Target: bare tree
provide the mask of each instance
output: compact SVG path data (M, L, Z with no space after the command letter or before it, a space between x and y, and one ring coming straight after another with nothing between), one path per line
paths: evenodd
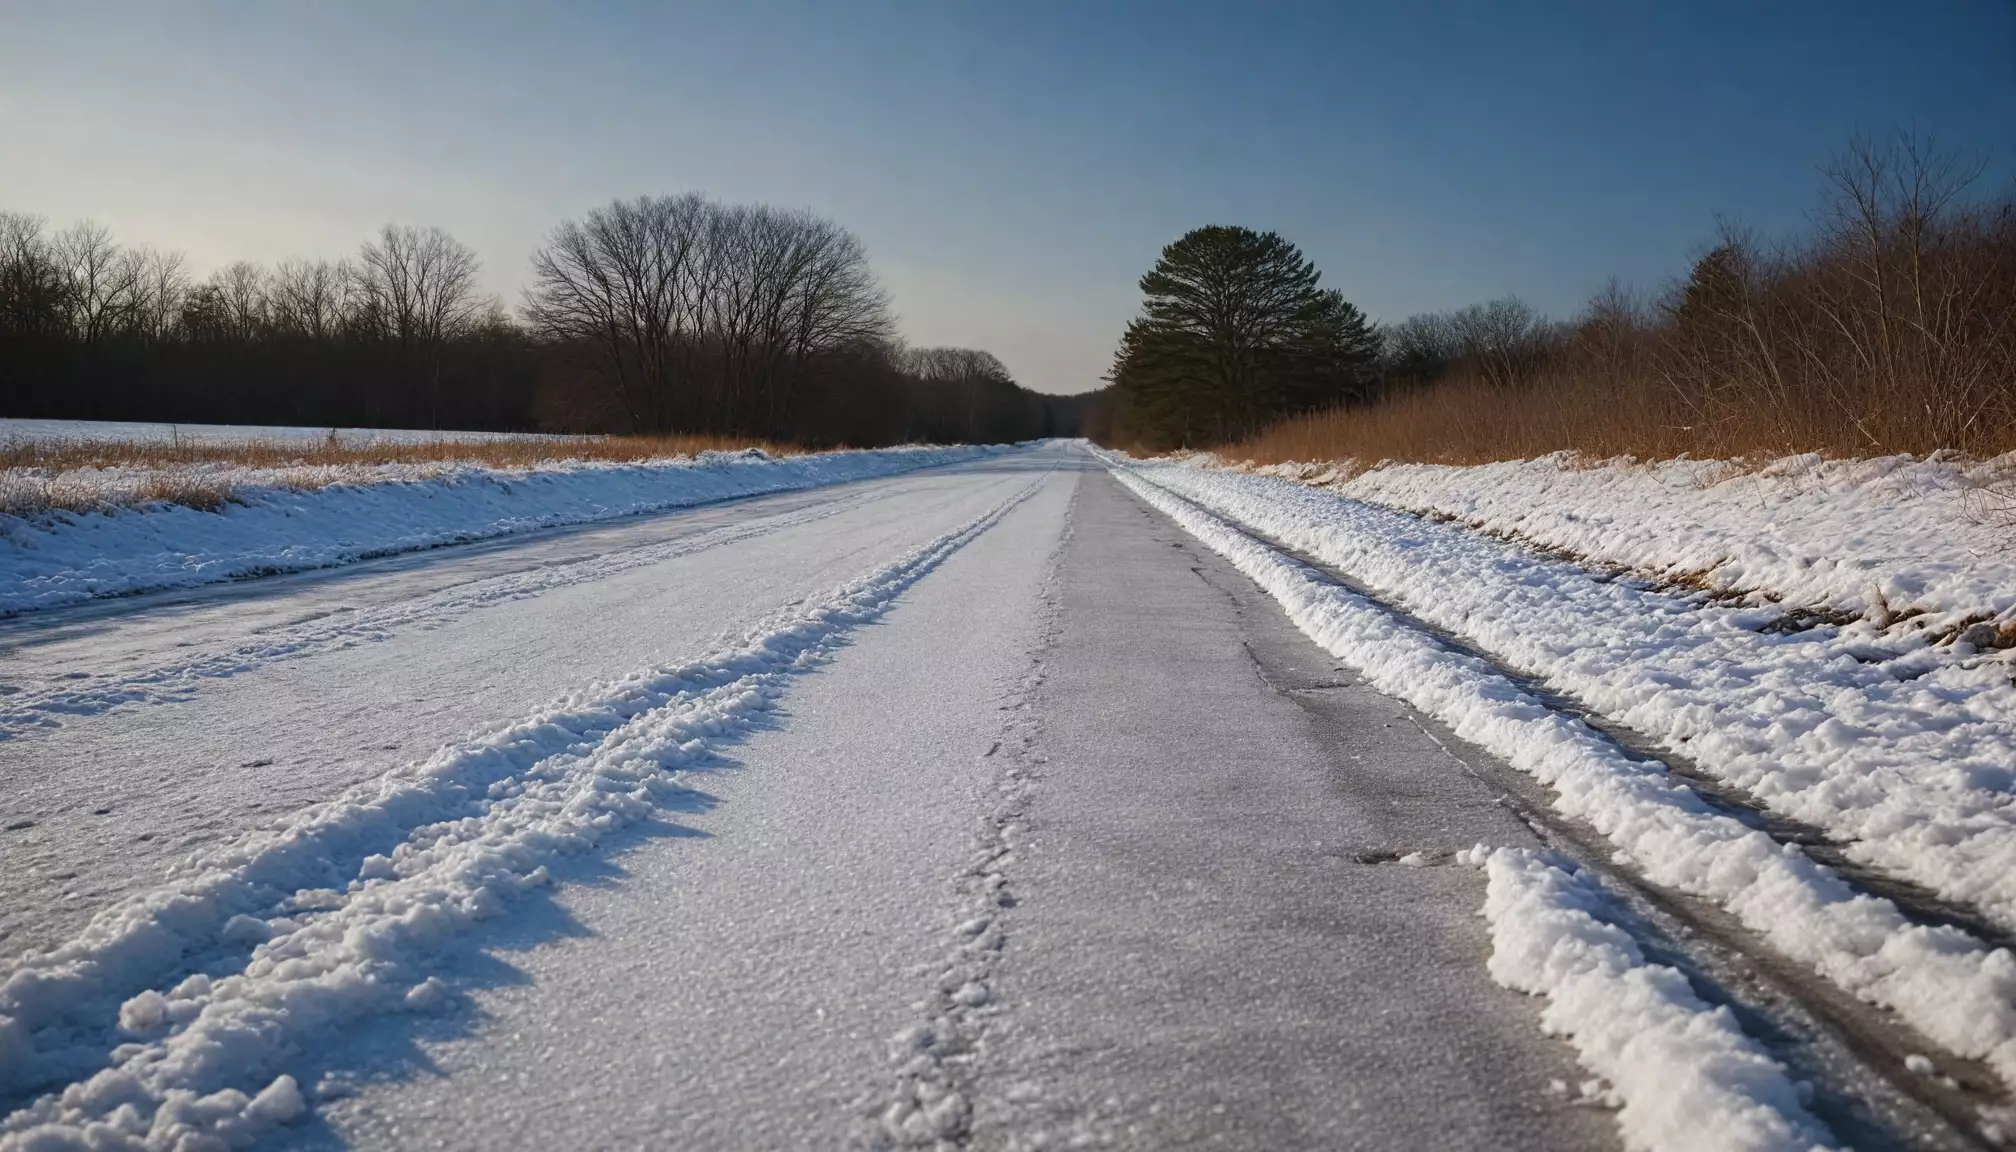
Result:
M1548 321L1515 295L1467 307L1450 314L1448 320L1461 355L1475 361L1489 382L1502 388L1519 384L1543 360L1553 334Z
M135 250L140 274L137 304L132 329L142 341L160 343L175 339L190 286L184 255L179 252L165 252L143 246Z
M875 282L858 239L837 225L807 212L787 212L761 207L741 211L739 235L745 275L734 278L744 302L728 340L740 359L730 381L762 408L762 427L777 429L794 386L822 355L841 348L887 340L892 333L886 296Z
M1998 222L1982 206L1965 203L1964 196L1986 170L1986 160L1943 150L1932 140L1904 134L1884 146L1858 139L1824 171L1833 191L1821 220L1821 245L1837 254L1836 274L1809 276L1818 319L1799 342L1803 369L1818 377L1839 407L1858 411L1865 429L1887 422L1899 406L1930 423L1938 443L1969 444L1990 421L2009 418L2006 398L1998 412L1995 394L2012 366L2009 351L2016 338L2015 301L1998 297L2010 280L2003 247L1989 239ZM1846 356L1825 354L1830 347L1846 350Z
M1647 323L1646 309L1640 298L1614 276L1593 295L1583 314L1571 325L1571 335L1576 349L1583 359L1612 386L1632 376L1641 366L1647 350L1647 343L1643 336Z
M269 275L265 269L249 261L237 261L214 272L208 281L214 291L229 338L244 341L255 340L266 334L270 326Z
M397 347L402 375L409 385L417 374L426 395L430 426L439 427L440 352L444 344L468 331L484 310L485 301L477 295L477 277L480 266L475 253L439 227L384 226L377 241L361 246L358 287L365 330Z
M634 430L664 430L692 384L682 352L700 324L693 308L692 289L704 279L694 269L705 236L704 217L710 206L696 195L619 201L590 212L584 221L565 221L533 257L534 284L528 291L525 312L536 331L554 340L581 342L597 350L619 403Z
M53 338L63 334L68 322L67 304L68 280L40 218L24 214L0 212L0 336L23 338Z
M524 310L530 333L475 291L475 256L440 229L388 227L364 245L354 262L234 263L193 279L181 254L118 245L103 227L87 224L54 235L35 217L0 213L0 378L8 382L9 415L382 426L708 433L766 437L815 446L886 444L920 431L945 439L1027 437L1056 427L1054 407L1019 389L991 356L960 351L942 388L901 369L886 298L855 235L810 212L716 204L692 195L614 203L558 227L538 254Z
M141 266L134 254L120 249L104 226L87 220L56 236L53 248L68 285L66 295L72 329L86 347L95 345L126 329L139 305Z
M927 390L919 414L930 429L912 428L911 434L976 438L992 413L982 411L1004 395L1013 396L1017 390L1011 373L997 357L986 351L954 347L933 347L907 350L900 359L904 370L924 384Z
M1385 363L1387 376L1397 381L1410 384L1426 384L1440 377L1460 354L1459 342L1446 315L1439 313L1416 314L1390 327L1385 331Z
M534 258L534 284L527 294L525 313L538 335L590 349L616 404L634 429L661 431L684 426L783 434L801 385L819 371L823 358L838 349L888 338L887 301L875 284L858 240L834 224L808 213L717 205L689 195L616 202L557 228Z
M357 277L348 262L294 259L281 262L274 271L269 291L271 322L278 332L318 342L334 339L343 330Z

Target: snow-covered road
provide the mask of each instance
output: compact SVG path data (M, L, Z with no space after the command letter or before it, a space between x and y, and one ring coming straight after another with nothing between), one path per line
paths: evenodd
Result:
M1661 776L1636 768L1406 619L1339 587L1169 491L1186 477L1109 470L1082 446L1057 443L895 476L195 590L86 604L0 623L0 1150L96 1147L833 1147L1646 1148L1971 1147L1983 1138L1888 1084L1867 1043L1787 1041L1808 1017L1732 977L1726 953L1772 949L1768 931L1732 925L1706 949L1657 912L1659 869L1610 869L1600 835L1552 834L1521 772L1714 845L1749 843ZM1680 877L1663 886L1692 898L1721 890ZM1812 879L1790 863L1780 893Z

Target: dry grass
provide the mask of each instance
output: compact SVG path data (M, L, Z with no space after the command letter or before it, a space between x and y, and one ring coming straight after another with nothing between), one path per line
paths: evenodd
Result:
M306 491L334 484L425 477L469 465L503 469L529 469L572 462L625 463L692 456L705 451L737 452L756 447L779 457L804 451L784 445L714 436L562 437L458 441L379 441L333 434L318 440L249 440L238 443L181 443L165 441L11 440L0 442L0 514L29 518L60 512L82 513L161 502L218 512L248 483Z
M1374 405L1329 411L1290 419L1220 451L1225 457L1269 464L1297 461L1350 461L1361 469L1384 460L1461 464L1528 458L1566 449L1600 458L1628 454L1651 458L1673 456L1700 447L1691 427L1676 422L1657 392L1611 390L1586 379L1568 379L1546 388L1512 392L1473 378L1452 380L1398 395Z
M774 455L794 454L803 450L767 442L717 436L649 436L502 438L494 440L382 441L334 433L320 439L277 439L222 443L156 441L105 441L82 439L13 440L0 442L0 469L39 468L61 471L83 468L164 468L211 464L263 469L437 463L469 463L501 468L524 468L561 460L623 462L693 455L703 451L740 451L754 446Z
M1805 453L1858 457L1951 450L1986 459L2016 449L2016 194L1966 198L1980 171L1906 137L1887 147L1856 144L1828 170L1830 189L1811 236L1770 246L1739 230L1728 230L1661 302L1649 309L1614 287L1598 294L1584 314L1566 325L1518 329L1506 342L1465 336L1464 314L1414 318L1394 330L1398 355L1389 393L1379 402L1289 420L1224 450L1260 462L1385 459L1470 464L1572 450L1591 457L1769 457Z
M1517 387L1505 388L1463 371L1434 384L1398 392L1378 402L1291 418L1219 450L1223 456L1259 463L1350 461L1359 469L1387 460L1468 465L1571 451L1588 458L1771 458L1810 452L1834 459L1956 450L1980 459L2016 450L2016 423L2006 418L2006 398L2016 394L2016 381L2002 385L1993 412L1975 420L1965 438L1943 433L1934 422L1916 416L1931 405L1900 385L1879 411L1851 409L1818 392L1796 393L1773 404L1732 405L1711 414L1655 371L1612 374L1568 357Z

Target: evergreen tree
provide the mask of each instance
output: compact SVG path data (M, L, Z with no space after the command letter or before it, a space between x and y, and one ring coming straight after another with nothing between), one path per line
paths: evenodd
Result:
M1379 352L1379 336L1360 311L1335 292L1318 288L1319 273L1296 247L1278 235L1237 227L1211 226L1193 230L1164 249L1155 267L1139 281L1146 299L1143 310L1124 333L1113 371L1130 428L1149 440L1172 447L1218 443L1242 436L1281 416L1365 396Z

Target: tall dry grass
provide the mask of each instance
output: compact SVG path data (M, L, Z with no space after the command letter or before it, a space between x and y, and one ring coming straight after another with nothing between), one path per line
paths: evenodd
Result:
M0 514L29 518L56 512L90 512L162 501L215 512L233 500L247 481L298 490L370 480L374 469L392 471L406 465L404 476L434 474L465 464L504 469L531 469L574 462L626 463L693 456L706 451L739 452L753 447L778 456L802 453L803 449L745 438L699 435L517 438L489 440L382 441L333 435L320 439L250 440L234 443L197 443L147 440L15 439L0 441Z
M1351 461L1360 469L1385 460L1465 465L1534 457L1569 448L1601 459L1626 454L1654 458L1699 451L1702 443L1661 389L1642 378L1625 383L1569 373L1516 391L1495 386L1480 376L1466 373L1431 385L1394 394L1376 404L1295 417L1221 450L1223 456L1266 464L1300 461Z

